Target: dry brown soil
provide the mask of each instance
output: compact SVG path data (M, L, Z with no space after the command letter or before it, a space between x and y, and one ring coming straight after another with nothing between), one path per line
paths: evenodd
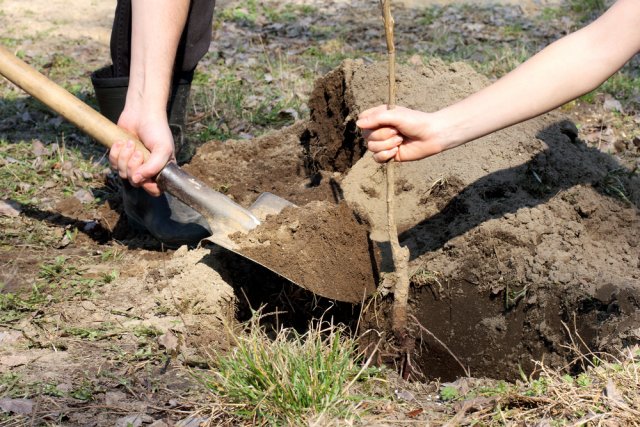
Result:
M417 321L441 339L475 375L516 378L519 366L528 371L541 358L554 365L566 364L568 331L578 334L591 350L612 351L619 346L637 342L640 318L637 313L640 279L638 243L640 232L638 177L630 177L613 158L580 142L575 126L554 113L508 129L430 159L401 165L398 169L397 211L402 243L410 247L413 276L412 311ZM333 287L347 292L360 284L348 275L369 266L378 246L382 263L374 265L373 275L389 270L388 246L385 241L384 177L379 166L366 153L353 121L359 112L385 99L386 64L364 65L358 62L347 62L318 81L310 100L311 120L251 141L206 144L187 168L215 187L223 186L233 176L233 184L227 187L230 195L248 206L259 191L269 190L300 205L300 214L291 218L292 210L272 226L249 235L248 240L256 242L250 255L284 273L300 270L299 260L304 259L305 273L345 279L331 282ZM435 62L422 67L400 67L398 104L427 111L434 111L483 87L488 81L463 64L447 65ZM372 243L359 238L349 242L335 236L331 246L315 246L295 230L321 226L321 214L344 212L344 199L358 215L370 222ZM450 378L463 372L444 348L421 334L415 326L417 367L429 375ZM388 329L388 297L365 313L365 328ZM345 248L368 256L344 262L336 252ZM272 243L293 236L309 245L282 246ZM622 187L626 200L621 199L613 186ZM347 234L354 223L343 222ZM232 164L221 159L240 159Z

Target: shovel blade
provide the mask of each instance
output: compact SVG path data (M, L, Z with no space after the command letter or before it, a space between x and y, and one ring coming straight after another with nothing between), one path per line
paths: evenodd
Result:
M254 203L250 206L249 211L262 222L265 220L268 215L278 215L285 207L295 207L297 206L287 200L268 192L265 192L260 194Z

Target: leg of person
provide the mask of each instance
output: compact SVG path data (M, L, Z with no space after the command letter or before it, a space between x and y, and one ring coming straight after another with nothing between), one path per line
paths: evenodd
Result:
M184 244L194 244L211 234L207 223L197 212L165 192L161 197L152 197L142 189L131 186L128 181L122 181L124 210L130 223L134 228L146 230L159 240L171 246L178 246ZM182 160L189 159L194 150L185 142L184 133L189 92L194 70L198 62L207 51L211 40L211 27L214 4L214 0L192 0L186 26L182 36L176 58L176 67L167 111L169 122L176 144L176 156ZM101 113L116 124L124 107L129 79L131 27L131 0L118 0L111 38L111 50L112 64L95 71L91 77Z

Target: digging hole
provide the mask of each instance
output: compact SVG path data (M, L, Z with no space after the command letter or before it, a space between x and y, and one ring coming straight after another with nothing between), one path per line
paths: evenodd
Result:
M410 247L412 276L411 311L417 322L411 326L416 343L411 359L414 371L429 377L450 380L465 373L452 354L474 375L514 380L534 369L534 359L555 367L570 366L575 354L568 348L574 339L576 349L612 352L640 341L640 260L637 246L640 239L640 180L631 174L620 177L627 194L625 201L615 198L599 185L609 171L621 168L614 158L569 137L565 130L573 125L552 114L504 130L438 156L398 166L397 213L401 243ZM383 176L378 165L364 155L365 149L353 123L359 112L386 100L386 64L364 64L349 61L319 80L309 102L311 119L251 141L210 142L202 147L187 169L247 207L261 191L270 191L297 204L303 211L310 202L324 203L330 211L343 198L359 217L367 219L373 240L379 240L382 250L376 262L382 277L390 268L384 240L386 225ZM253 310L267 303L266 312L280 310L278 323L300 329L321 315L353 326L361 312L358 305L334 303L311 294L243 260L234 259L226 280L234 286L240 303L239 318L244 320ZM488 81L463 64L447 65L436 61L421 68L398 67L398 104L426 111L436 111L484 87ZM392 365L400 360L390 331L391 296L378 296L365 302L359 332L371 343L382 337L379 360ZM311 260L343 256L324 249L316 253L305 247ZM368 246L360 243L340 242L350 252L367 254ZM279 254L287 262L299 261L299 253ZM350 283L346 280L331 284L348 290ZM328 271L308 269L318 276L328 275ZM299 215L312 225L316 217ZM545 191L531 191L543 181ZM377 273L369 285L378 286Z

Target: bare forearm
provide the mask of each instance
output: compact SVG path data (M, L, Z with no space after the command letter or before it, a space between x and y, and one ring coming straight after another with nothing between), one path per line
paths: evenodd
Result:
M166 106L177 47L187 18L190 0L132 0L132 7L132 48L129 92L127 98L128 107L140 109L148 113L164 113Z
M436 113L442 126L440 130L447 149L544 113L596 88L629 60L640 48L640 0L621 0L601 18L589 26L556 42L492 85L462 101Z

